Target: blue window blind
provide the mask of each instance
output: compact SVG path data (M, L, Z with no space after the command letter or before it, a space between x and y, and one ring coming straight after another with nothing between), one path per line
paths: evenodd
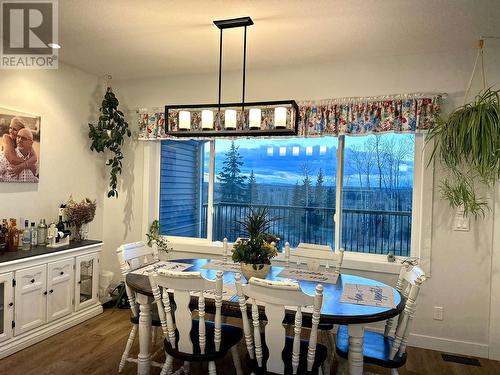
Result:
M204 141L174 141L164 140L161 144L160 189L160 205L159 209L160 233L166 235L189 237L201 237L205 231L206 221L206 208L207 196L203 181L204 175L203 171L204 165Z

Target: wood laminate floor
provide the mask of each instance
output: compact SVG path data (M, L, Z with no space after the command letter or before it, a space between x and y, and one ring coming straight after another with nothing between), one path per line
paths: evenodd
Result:
M124 348L131 326L129 319L129 310L107 309L103 314L45 340L10 356L0 360L0 375L39 375L46 374L54 375L77 374L116 374L120 358ZM405 368L400 369L400 375L500 375L500 362L483 359L479 359L481 367L472 366L442 361L440 352L410 347L408 351L408 361ZM235 373L230 356L217 363L217 373L227 375ZM191 369L191 374L208 374L207 364L194 364ZM365 370L378 374L391 374L388 370L377 367L365 366ZM131 375L136 373L136 365L128 362L122 374ZM246 350L243 344L239 344L242 359ZM151 374L156 375L160 373L160 368L153 368ZM138 349L138 339L132 349L133 353L137 353ZM331 373L335 373L337 367L335 363ZM159 355L158 361L163 361L163 354ZM157 345L162 345L159 337Z

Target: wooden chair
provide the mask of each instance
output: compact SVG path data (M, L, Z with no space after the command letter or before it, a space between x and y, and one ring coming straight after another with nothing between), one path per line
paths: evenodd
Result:
M242 284L240 274L236 273L235 278L248 354L247 363L253 373L294 374L323 374L322 367L327 356L327 348L317 342L318 325L323 298L323 289L322 285L317 285L315 296L311 296L304 293L296 282L287 282L271 281L252 277L247 284ZM302 320L302 309L307 306L312 306L312 327L310 333L309 341L301 340ZM294 337L286 337L286 332L283 322L285 315L285 306L296 308L294 331ZM261 335L258 304L264 304L267 321L265 328L265 334ZM253 329L253 339L248 317L247 304L247 296L251 305L251 310Z
M396 288L403 293L403 296L406 300L404 309L397 319L397 325L394 337L390 336L392 326L396 320L395 318L388 319L384 334L365 330L363 338L363 359L365 363L375 364L385 368L390 368L392 375L398 375L397 368L402 367L406 362L407 357L406 352L407 342L412 322L416 308L416 302L421 286L426 278L424 272L418 267L411 264L403 264L398 280ZM348 358L349 345L348 326L340 326L337 333L336 344L336 351L339 356L343 358Z
M332 268L330 266L334 267L333 272L340 276L340 273L344 257L344 250L342 247L338 252L334 252L330 246L326 245L321 245L306 243L301 243L294 249L289 249L289 244L288 241L285 245L285 258L286 266L290 267L290 256L294 256L298 269L301 262L306 262L308 270L317 271L320 269L320 264L321 260L326 260L325 272L331 272ZM321 343L327 346L329 354L325 364L325 369L329 369L334 360L335 346L335 332L333 324L326 324L320 323L318 328L320 331L320 339Z
M334 266L334 273L340 274L341 269L344 256L344 249L340 249L339 252L334 252L330 246L305 243L301 243L294 249L289 249L289 245L288 241L285 245L285 258L286 266L290 267L290 256L294 256L297 262L297 266L305 260L308 270L315 271L320 270L320 261L322 260L326 261L325 271L330 271L330 266Z
M157 273L151 272L149 276L154 298L157 305L164 337L164 347L166 354L166 360L161 372L162 375L171 374L174 358L184 361L183 372L189 373L189 362L209 362L209 375L216 374L215 360L222 358L230 351L232 355L237 374L241 375L242 371L237 348L237 344L244 337L241 329L221 322L221 314L223 283L222 272L217 272L215 281L208 280L202 277L201 272L178 272L159 269ZM216 312L214 322L205 320L205 295L208 291L214 295ZM193 320L192 312L189 307L192 293L198 294L198 320ZM172 311L169 294L169 289L172 293L176 305L175 320Z
M116 251L120 265L122 276L131 310L132 314L131 318L132 328L119 364L119 373L123 370L126 362L137 362L136 358L129 357L129 352L137 334L139 321L138 305L136 304L134 292L129 287L126 282L126 277L128 273L144 265L159 261L158 251L155 243L152 247L146 246L143 241L125 244L118 247ZM161 323L154 308L152 321L153 329L152 341L154 342L156 338L155 335L156 327L160 327ZM163 365L153 362L153 365L161 367Z

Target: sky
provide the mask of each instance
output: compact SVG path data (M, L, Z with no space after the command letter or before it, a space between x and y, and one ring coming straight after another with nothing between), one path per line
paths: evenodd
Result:
M321 138L280 138L258 139L240 139L235 142L244 163L241 169L242 174L248 176L253 171L256 177L257 183L274 184L293 184L302 182L305 168L309 170L314 185L320 168L325 176L325 185L334 185L337 167L336 152L338 145L338 137L323 137ZM361 137L347 136L346 141L344 175L344 184L350 186L359 186L359 172L353 162L355 152L352 148L361 149L368 137ZM231 146L232 140L216 140L216 174L220 172L226 153ZM411 150L399 168L402 177L407 183L411 183L413 174L413 150ZM415 136L407 134L395 134L389 133L382 136L385 140L394 141L411 140ZM208 179L208 153L209 149L208 142L205 149L207 156L205 160L205 174ZM375 168L373 168L369 178L373 181L377 180ZM362 179L366 182L367 176L363 174Z

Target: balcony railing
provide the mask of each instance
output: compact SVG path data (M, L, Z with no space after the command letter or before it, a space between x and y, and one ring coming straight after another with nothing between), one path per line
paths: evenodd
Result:
M221 202L213 204L213 241L222 241L225 236L232 242L237 238L245 236L237 221L243 219L249 212L251 208L268 207L270 216L278 219L271 224L270 232L280 237L283 241L288 241L292 247L301 242L320 244L327 244L333 247L335 240L334 218L335 208L268 205L257 204L251 205ZM342 225L341 246L349 251L378 254L386 254L391 252L399 256L410 256L411 211L394 211L347 209L342 209ZM202 218L207 218L207 206L203 205ZM206 237L206 224L202 223L202 237Z

